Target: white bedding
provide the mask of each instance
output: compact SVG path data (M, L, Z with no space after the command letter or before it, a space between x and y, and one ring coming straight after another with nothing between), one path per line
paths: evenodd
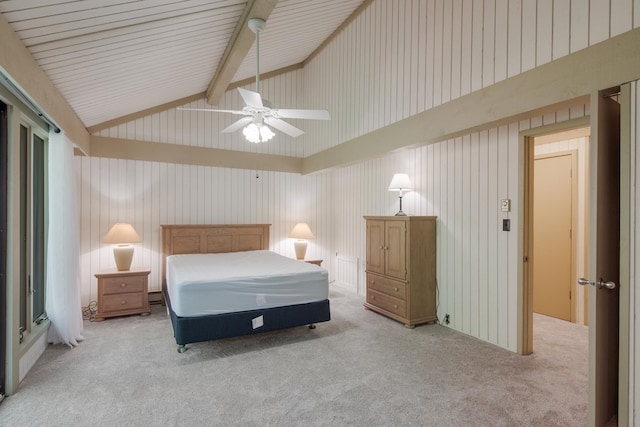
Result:
M324 268L304 262L285 257L271 251L249 251L215 254L170 255L166 260L166 270L167 289L173 310L179 317L190 317L275 307L326 300L328 296L328 273Z

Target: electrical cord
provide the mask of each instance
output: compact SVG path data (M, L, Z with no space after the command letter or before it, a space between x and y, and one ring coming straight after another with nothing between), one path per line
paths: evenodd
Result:
M437 318L435 323L441 325L442 323L438 317L439 303L439 288L437 278L435 278L435 283L436 287L435 291L436 297L436 316Z
M91 301L87 307L82 307L82 310L83 320L88 320L91 322L93 322L95 318L95 315L97 311L97 302L95 301Z

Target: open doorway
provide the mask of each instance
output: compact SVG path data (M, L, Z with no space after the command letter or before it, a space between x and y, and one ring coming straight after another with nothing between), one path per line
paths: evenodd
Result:
M623 92L619 87L591 94L591 118L582 125L590 125L588 183L590 190L588 205L589 242L588 275L578 281L589 289L588 306L589 326L588 397L589 425L607 425L621 415L622 425L627 425L629 394L628 386L629 362L622 357L628 352L628 330L624 329L629 323L629 311L620 309L620 289L628 289L630 250L627 243L630 230L629 226L631 177L629 155L631 144L628 132L622 137L622 129L627 129L631 110L627 84ZM533 232L534 138L542 133L523 135L524 143L523 280L521 299L521 334L518 344L521 355L533 353L533 275L535 259L530 259L533 254ZM546 135L561 130L556 128L544 130ZM581 127L574 122L567 125L576 128Z
M585 325L588 323L588 293L584 288L577 285L577 278L588 276L588 210L589 190L588 175L590 127L579 128L550 134L533 138L534 149L533 188L533 253L535 261L533 265L533 309L534 313Z
M525 259L524 316L522 325L529 325L522 349L523 354L535 353L540 360L562 360L564 365L572 367L574 392L587 404L589 387L588 380L589 331L587 326L588 312L588 291L576 284L576 279L588 274L589 244L589 172L590 126L588 118L571 122L567 128L552 127L538 130L542 133L525 137L525 229L526 254L532 254L531 259Z

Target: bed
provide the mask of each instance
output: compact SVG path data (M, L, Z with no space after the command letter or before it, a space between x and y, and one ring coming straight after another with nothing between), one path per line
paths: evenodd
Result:
M179 353L185 352L187 344L258 333L306 325L311 329L318 323L330 320L327 272L321 267L285 257L269 251L269 224L243 224L239 225L162 225L163 268L162 287Z

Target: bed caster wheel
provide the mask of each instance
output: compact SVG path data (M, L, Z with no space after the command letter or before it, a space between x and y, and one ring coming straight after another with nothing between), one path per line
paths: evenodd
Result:
M179 345L177 349L178 353L182 354L183 353L187 351L187 349L185 345Z
M316 325L315 324L311 324L307 326L309 327L308 328L311 330L316 329Z

